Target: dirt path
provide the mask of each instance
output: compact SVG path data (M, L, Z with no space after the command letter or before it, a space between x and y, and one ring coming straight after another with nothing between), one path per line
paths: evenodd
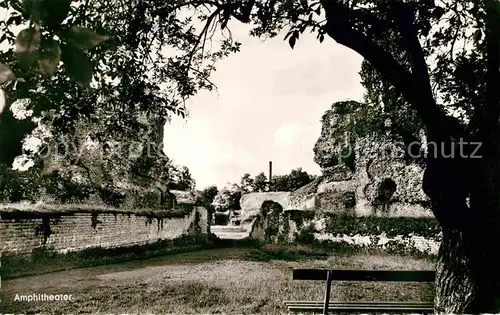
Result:
M366 263L377 269L376 260L381 268L391 268L401 269L401 264L406 269L418 267L425 269L430 265L420 261L413 261L412 266L408 265L408 260L395 258L371 259L372 263L366 262L367 257L338 258L322 261L285 262L281 261L262 262L246 260L248 251L241 249L211 250L175 255L148 261L132 262L122 264L66 271L43 275L10 280L2 283L0 313L93 314L164 314L223 313L228 314L283 313L282 303L283 299L321 299L323 294L323 284L300 281L291 282L291 268L300 266L365 267ZM429 287L408 286L403 289L387 286L351 284L347 286L339 286L335 293L339 298L361 298L366 291L374 294L387 293L389 299L429 300ZM14 301L16 295L34 294L71 294L72 298L68 301L26 302Z

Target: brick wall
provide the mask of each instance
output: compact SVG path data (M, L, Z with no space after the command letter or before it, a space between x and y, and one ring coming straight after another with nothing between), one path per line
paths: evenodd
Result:
M164 218L138 213L104 209L63 211L46 209L42 212L34 209L27 209L12 211L12 209L0 209L0 248L4 256L17 255L29 255L37 248L45 248L60 253L83 250L87 248L96 247L109 248L153 243L159 240L173 239L189 234L199 233L206 234L208 230L206 216L206 210L202 207L194 207L191 212L180 218Z

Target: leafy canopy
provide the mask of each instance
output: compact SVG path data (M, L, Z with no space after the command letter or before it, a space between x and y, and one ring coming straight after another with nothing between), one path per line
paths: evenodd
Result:
M128 1L10 0L0 0L0 9L8 16L0 26L0 40L8 49L0 53L0 109L0 162L12 163L13 158L21 154L21 141L39 124L47 125L54 133L70 134L82 123L91 126L89 136L94 140L104 142L108 140L137 139L143 137L148 124L152 122L163 125L171 114L185 116L184 101L201 89L213 89L214 85L207 79L215 61L239 49L239 44L229 39L222 40L214 50L204 50L200 46L203 37L192 23L206 20L206 15L200 12L182 17L178 14L183 7L174 8L180 3L159 3L143 1ZM14 102L29 98L32 117L23 121L14 118L9 109ZM15 135L8 138L7 133Z
M310 183L317 178L313 175L309 174L305 171L303 171L301 167L292 170L289 174L285 175L278 175L273 177L271 188L272 191L294 191Z
M240 44L231 38L230 27L232 19L251 25L250 35L267 38L282 34L292 48L306 31L315 33L320 43L327 37L360 53L367 61L362 70L368 99L395 112L411 121L418 115L433 135L469 122L469 129L475 129L492 116L484 109L487 82L485 69L488 31L487 12L498 11L499 5L496 1L469 0L457 2L424 0L420 1L324 0L317 1L267 0L220 1L208 0L140 1L94 1L80 2L64 0L24 0L21 5L17 0L2 0L0 6L12 9L6 23L2 24L4 34L1 38L17 48L2 55L1 78L7 96L7 108L12 99L28 97L34 101L35 115L44 115L39 107L56 110L58 116L64 108L64 122L73 121L82 113L98 112L96 120L108 122L102 130L120 130L132 135L136 111L163 116L176 112L183 101L201 89L215 88L208 78L219 59L239 50ZM28 21L30 25L15 36L12 28ZM59 59L63 62L63 71L55 69ZM97 102L98 96L106 96L106 101ZM405 110L410 103L414 112ZM490 23L499 25L498 18ZM455 120L450 116L459 116L460 120ZM408 124L412 128L420 122Z

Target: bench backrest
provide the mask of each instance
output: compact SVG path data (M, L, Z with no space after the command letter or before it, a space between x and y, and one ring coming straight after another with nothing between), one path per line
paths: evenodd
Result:
M410 282L435 282L435 271L403 271L381 270L359 270L325 269L293 269L293 280L320 280L325 281L328 277L328 273L330 273L329 280L332 281L387 281Z
M435 282L435 271L403 271L381 270L368 270L316 269L293 269L293 280L317 280L326 281L326 289L323 310L323 314L328 314L331 285L332 281L383 281L416 282Z

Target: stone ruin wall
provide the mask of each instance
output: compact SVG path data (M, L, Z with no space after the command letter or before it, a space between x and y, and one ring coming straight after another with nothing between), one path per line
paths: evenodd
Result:
M117 209L80 205L64 206L45 206L41 208L35 205L3 205L0 209L0 229L1 251L3 256L31 255L37 249L45 249L58 253L74 252L96 247L107 248L126 247L136 245L143 245L163 240L168 240L190 235L209 233L208 213L205 208L197 206L192 207L177 217L162 217L161 213L128 211Z
M283 213L280 217L280 229L287 234L286 239L293 242L297 232L306 227L314 228L314 237L318 240L327 240L365 246L374 246L383 247L390 243L395 243L435 255L439 247L441 235L430 208L430 203L421 186L424 169L423 164L405 159L403 142L396 136L390 133L360 137L351 142L350 148L355 156L349 165L340 154L342 145L335 141L336 126L343 118L332 109L326 112L323 118L322 132L314 147L314 161L322 168L322 174L317 180L292 192L249 193L243 196L240 202L242 209L242 219L252 238L264 240L264 230L267 223L263 223L261 212L262 203L266 200L274 201L282 207ZM419 231L406 231L402 234L388 237L386 231L369 232L364 235L330 230L324 226L325 219L330 221L333 216L363 218L371 217L391 219L397 231L397 224L410 224L415 220L416 226L429 225L433 232ZM308 218L300 221L290 220L290 213L309 213ZM393 230L386 221L384 228Z

